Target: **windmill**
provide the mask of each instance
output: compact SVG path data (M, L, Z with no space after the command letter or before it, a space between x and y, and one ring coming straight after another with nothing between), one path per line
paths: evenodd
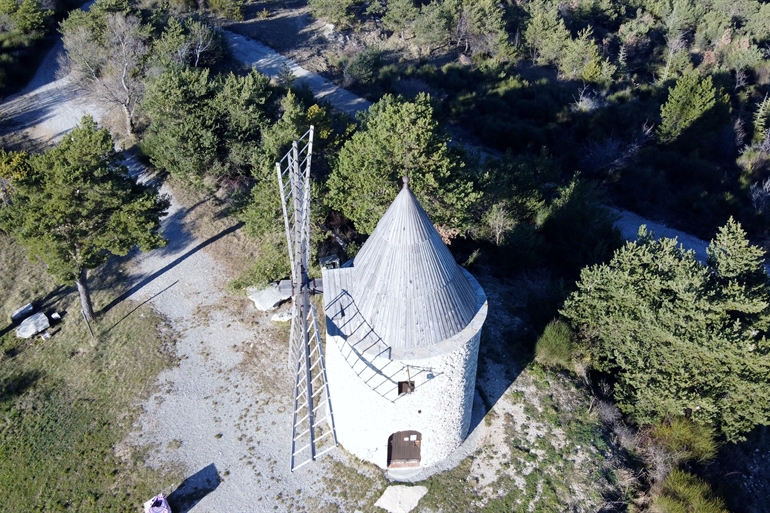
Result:
M314 460L337 446L337 439L316 312L310 300L310 294L320 292L315 280L310 280L308 275L310 246L310 173L314 129L312 125L276 165L281 200L291 268L291 279L281 283L281 288L291 286L292 300L292 315L289 344L289 366L294 374L294 392L290 467L292 471Z

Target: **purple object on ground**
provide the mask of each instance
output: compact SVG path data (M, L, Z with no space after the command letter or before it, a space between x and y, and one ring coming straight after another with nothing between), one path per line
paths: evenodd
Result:
M145 513L172 513L169 505L164 494L159 494L145 504Z

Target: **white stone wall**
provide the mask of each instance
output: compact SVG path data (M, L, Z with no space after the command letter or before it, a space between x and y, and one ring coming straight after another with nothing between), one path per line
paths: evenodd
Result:
M326 360L332 404L338 439L345 449L360 458L371 462L383 468L387 467L387 449L388 437L397 431L416 430L422 434L421 466L431 465L445 458L460 445L467 435L470 423L475 384L481 326L486 315L486 303L476 316L480 322L472 323L463 333L463 340L454 340L456 349L424 358L411 358L407 360L390 360L384 357L374 358L369 357L367 362L352 366L349 348L340 337L327 336ZM400 396L393 392L394 386L373 388L365 383L385 379L396 381L408 381L408 375L415 384L415 392ZM377 369L388 368L387 379Z

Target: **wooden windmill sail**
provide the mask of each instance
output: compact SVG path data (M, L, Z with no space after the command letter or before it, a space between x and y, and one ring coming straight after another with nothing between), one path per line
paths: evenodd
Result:
M336 447L337 441L324 359L315 309L310 301L310 295L317 291L316 283L308 277L310 245L310 170L312 157L313 125L299 140L294 142L291 149L276 165L291 267L292 316L289 345L289 365L294 377L294 390L291 459L291 472Z

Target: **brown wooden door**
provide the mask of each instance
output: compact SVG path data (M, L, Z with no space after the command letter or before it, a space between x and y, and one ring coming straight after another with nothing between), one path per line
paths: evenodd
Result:
M415 430L397 432L390 436L388 440L388 466L393 468L404 467L419 466L420 461L421 439L421 434Z

